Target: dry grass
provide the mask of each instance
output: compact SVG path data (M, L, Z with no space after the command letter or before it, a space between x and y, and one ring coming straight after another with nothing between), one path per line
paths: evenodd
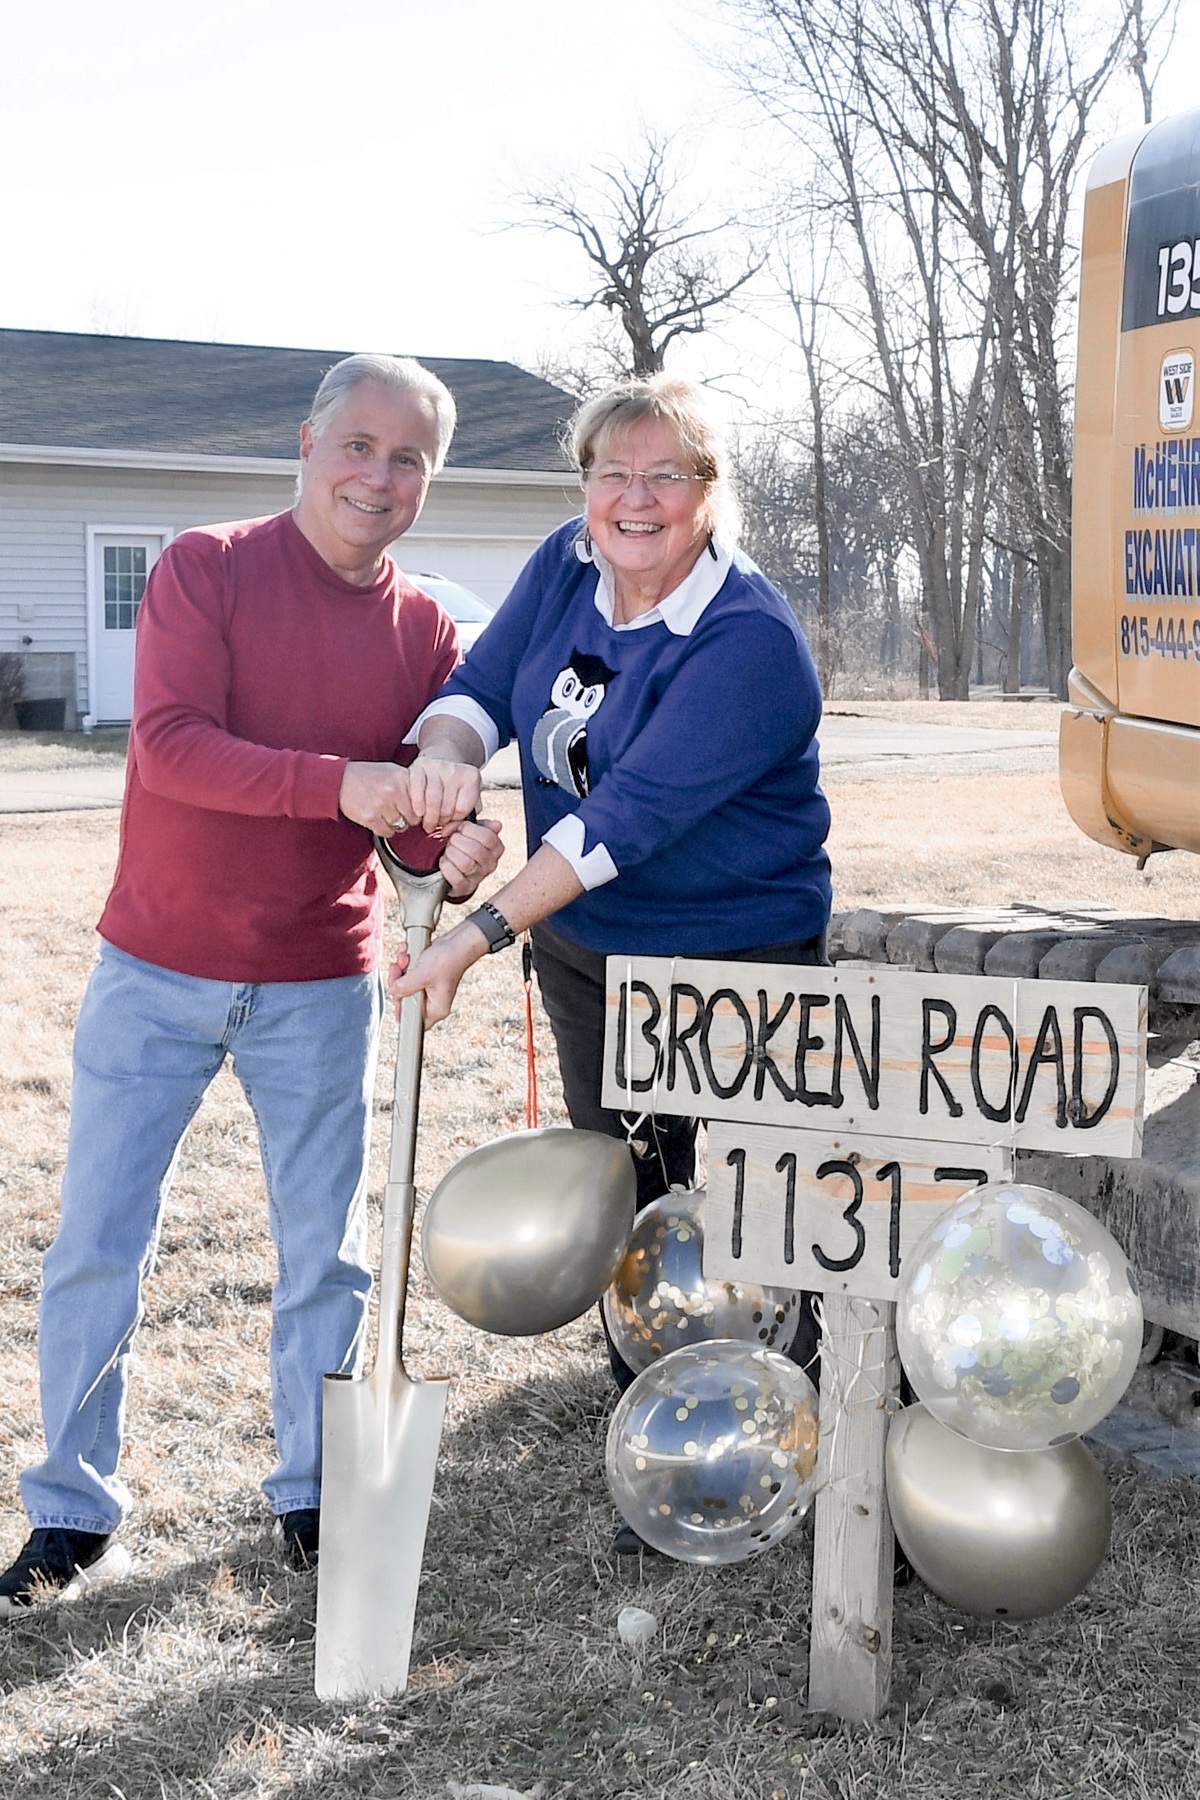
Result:
M1134 859L1107 851L1083 836L1067 814L1054 773L1028 773L899 780L855 781L841 767L824 781L834 819L830 842L837 909L907 903L970 906L1012 901L1047 906L1097 906L1183 918L1200 918L1200 863L1186 852L1162 853L1139 872Z
M992 701L952 702L904 700L862 700L850 698L825 702L824 712L827 716L862 718L918 726L965 727L990 730L1003 729L1056 732L1062 708L1060 703L1051 701L1026 701L1014 702Z
M0 774L69 770L94 767L99 763L123 764L129 734L124 728L101 729L87 735L80 733L33 733L18 731L0 731Z
M413 1362L457 1376L439 1474L418 1619L413 1690L401 1701L347 1712L318 1704L310 1690L314 1583L280 1569L257 1487L271 1460L265 1370L271 1256L251 1121L234 1082L222 1074L189 1135L139 1341L126 1472L138 1502L125 1534L136 1559L133 1577L75 1608L39 1611L0 1638L0 1795L32 1800L250 1800L433 1799L452 1781L500 1783L550 1799L640 1795L652 1800L1000 1800L1004 1797L1175 1800L1200 1789L1200 1730L1191 1722L1200 1630L1195 1490L1138 1473L1117 1473L1115 1553L1089 1593L1056 1618L1016 1628L963 1620L916 1587L897 1598L895 1705L876 1729L852 1732L805 1710L809 1536L800 1533L759 1562L714 1572L648 1561L642 1573L614 1560L600 1450L608 1393L591 1320L532 1343L485 1338L466 1329L419 1289L411 1313ZM68 1107L70 1028L94 950L93 930L115 855L115 813L0 821L0 899L6 954L0 969L0 1204L5 1494L38 1448L34 1345L39 1256L52 1234ZM839 905L895 900L1093 899L1143 909L1195 912L1189 862L1168 857L1143 880L1065 827L1052 776L1019 775L986 782L832 783ZM522 1122L522 1002L515 957L500 957L474 970L468 1001L429 1041L419 1182L425 1190L465 1148ZM661 1622L656 1643L635 1659L617 1642L616 1613L630 1599L651 1607ZM381 1191L388 1091L384 1070L372 1188ZM0 1550L16 1548L24 1528L14 1508L2 1520ZM511 822L518 796L491 796ZM555 1110L544 1029L541 1063Z

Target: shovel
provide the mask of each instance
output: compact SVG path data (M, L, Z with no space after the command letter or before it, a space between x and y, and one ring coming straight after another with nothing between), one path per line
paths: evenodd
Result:
M316 1693L321 1699L347 1701L402 1693L406 1687L422 1558L449 1385L448 1379L413 1380L402 1365L402 1335L415 1204L414 1161L424 1027L423 994L401 1001L388 1180L384 1198L378 1344L374 1369L364 1378L335 1374L324 1377L321 1533L316 1622ZM398 891L410 959L416 959L429 943L447 886L440 872L411 870L377 837L375 850Z

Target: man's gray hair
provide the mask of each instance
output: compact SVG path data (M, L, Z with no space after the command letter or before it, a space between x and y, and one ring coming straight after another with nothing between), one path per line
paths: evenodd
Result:
M439 378L412 358L373 353L357 353L346 357L329 369L320 383L310 410L308 421L315 435L319 435L352 389L360 383L370 380L399 391L412 393L433 403L436 422L436 443L433 473L437 473L444 464L457 422L456 404L450 391Z

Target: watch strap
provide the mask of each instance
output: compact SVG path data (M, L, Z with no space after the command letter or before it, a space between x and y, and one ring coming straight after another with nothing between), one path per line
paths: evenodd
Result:
M484 901L467 919L482 932L487 942L489 955L510 947L516 942L515 934L507 919L491 902Z

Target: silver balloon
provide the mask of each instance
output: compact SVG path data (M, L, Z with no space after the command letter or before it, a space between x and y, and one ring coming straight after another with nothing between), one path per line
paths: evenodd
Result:
M627 1253L601 1304L613 1341L628 1366L638 1372L678 1348L715 1339L741 1339L783 1352L793 1343L800 1320L800 1294L750 1283L705 1278L702 1274L704 1190L672 1192L639 1211Z
M637 1180L626 1144L603 1134L565 1128L547 1128L508 1135L469 1152L443 1178L429 1200L422 1226L423 1259L433 1287L451 1310L477 1328L505 1335L538 1335L575 1319L596 1302L620 1266L632 1230Z
M1106 1480L1094 1457L1078 1438L1056 1448L1034 1451L999 1451L972 1442L944 1428L923 1405L904 1410L891 1425L886 1455L887 1494L896 1537L913 1566L932 1591L955 1608L987 1618L1032 1619L1058 1610L1084 1589L1103 1562L1110 1541L1112 1516Z
M732 1563L763 1552L793 1529L803 1515L815 1483L818 1437L816 1390L806 1375L784 1356L743 1342L715 1341L673 1352L639 1374L616 1405L606 1439L606 1471L610 1492L620 1513L645 1541L671 1557L695 1563Z
M1089 1430L1114 1408L1137 1368L1142 1342L1142 1313L1135 1274L1116 1241L1089 1212L1065 1197L1031 1185L1000 1182L973 1189L944 1213L906 1257L897 1298L897 1335L901 1361L916 1392L942 1424L980 1443L1007 1450L1047 1448Z

